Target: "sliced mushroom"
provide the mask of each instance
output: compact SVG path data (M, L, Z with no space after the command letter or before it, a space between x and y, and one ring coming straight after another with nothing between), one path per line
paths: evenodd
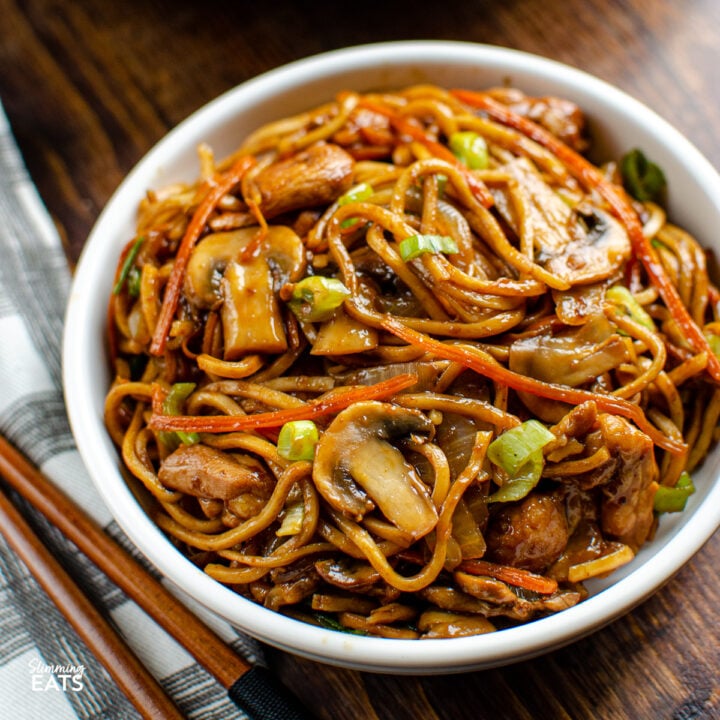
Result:
M496 605L513 605L518 601L518 596L504 583L488 576L476 575L457 570L453 575L456 583L461 590L478 599Z
M215 233L203 239L196 247L189 261L185 283L185 295L192 304L200 308L207 309L222 301L221 314L224 342L224 356L226 360L235 360L249 353L281 353L288 347L276 291L283 283L295 280L303 274L305 266L305 253L301 240L291 229L284 226L271 226L263 241L262 251L247 258L242 258L242 251L256 236L260 228L256 226L225 233Z
M347 314L342 307L338 307L332 318L323 323L319 330L311 351L311 355L322 356L332 356L353 354L373 350L380 344L377 330L367 326Z
M354 164L354 159L339 146L329 143L313 146L287 159L279 160L260 171L253 181L260 195L260 209L267 219L292 210L329 205L349 189L352 183Z
M626 344L603 316L596 316L585 325L555 334L544 333L520 338L511 344L509 354L509 368L515 372L547 382L558 383L575 387L591 382L628 359ZM520 397L529 409L540 418L549 422L559 422L569 409L565 404L545 400L527 393L521 393Z
M573 208L569 207L544 180L535 167L525 158L518 158L504 165L503 169L516 180L525 193L524 224L531 234L537 255L536 261L547 270L573 285L593 283L609 278L616 274L631 255L630 241L624 227L608 213L586 202ZM499 211L517 234L521 232L521 222L511 197L511 187L493 190Z
M422 638L444 638L463 637L492 632L496 629L487 618L476 615L466 615L439 610L426 610L419 618L417 624L418 629L423 633Z
M611 277L618 272L631 255L631 248L629 238L623 226L608 213L588 204L576 207L578 222L572 229L573 238L560 253L550 258L545 264L546 269L574 284L594 283Z
M248 492L260 495L268 495L272 484L267 472L260 462L250 456L237 454L229 454L201 444L182 445L164 460L158 472L158 477L165 486L199 498L226 500L230 500Z
M223 298L221 290L221 279L228 264L239 259L243 250L256 236L260 228L255 225L230 232L220 232L209 235L202 239L193 250L187 269L184 290L186 298L196 307L206 309L213 307ZM262 244L262 254L277 276L274 281L274 288L278 289L287 282L295 282L304 275L306 262L305 251L302 241L291 228L281 225L271 225Z
M365 514L377 507L386 518L413 539L424 536L435 527L438 517L429 489L403 455L389 440L411 433L431 434L433 427L429 419L420 412L376 401L358 402L339 413L323 434L317 446L313 471L313 479L319 492L332 507L360 521Z

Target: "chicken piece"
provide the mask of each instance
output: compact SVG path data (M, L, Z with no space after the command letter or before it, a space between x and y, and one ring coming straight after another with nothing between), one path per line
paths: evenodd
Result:
M603 532L628 545L635 551L646 541L653 524L653 504L659 473L651 439L624 419L613 415L601 414L599 418L601 432L612 457L617 462L617 471L612 479L603 489L605 496L601 508L601 525Z
M535 572L541 572L558 559L566 547L568 539L568 526L562 501L556 495L541 495L533 494L520 503L504 507L492 517L485 537L488 548L486 559Z
M158 478L165 486L199 498L230 500L246 493L268 497L272 488L272 480L262 464L254 458L243 455L225 453L204 445L182 445L164 460L158 473Z
M552 96L536 97L527 96L521 91L515 88L498 88L492 90L490 94L497 100L509 106L514 112L538 123L575 150L581 152L586 148L587 142L584 137L585 125L584 114L578 105L569 100Z
M259 208L267 219L292 210L317 207L331 204L351 187L353 175L354 159L339 146L332 144L320 144L312 147L287 159L277 161L260 171L254 180L261 199Z

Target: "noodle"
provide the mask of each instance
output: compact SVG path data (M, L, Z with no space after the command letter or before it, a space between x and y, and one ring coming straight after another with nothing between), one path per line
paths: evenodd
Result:
M260 127L222 162L202 145L198 181L149 192L140 207L136 233L121 255L109 308L111 352L115 379L105 401L105 423L129 473L146 493L150 516L184 553L217 580L266 607L321 625L390 637L452 637L498 629L569 607L587 596L582 580L627 562L652 535L663 512L680 511L693 488L688 474L702 462L715 440L720 416L718 291L710 279L703 249L688 232L670 223L661 204L630 200L613 165L601 170L585 160L581 110L566 101L528 97L516 90L456 91L421 85L385 94L344 93L319 108ZM551 127L534 122L550 104L556 109Z

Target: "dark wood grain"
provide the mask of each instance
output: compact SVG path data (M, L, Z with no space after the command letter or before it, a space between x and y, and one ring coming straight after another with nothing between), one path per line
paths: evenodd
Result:
M430 38L487 42L534 52L579 67L615 84L645 102L685 133L716 166L720 164L720 4L715 0L483 0L432 6L408 0L377 4L351 4L318 0L313 3L164 0L112 3L101 0L0 0L0 95L35 182L65 238L69 260L76 261L95 218L126 173L162 135L196 109L220 93L257 74L309 54L369 41ZM327 667L275 651L269 654L278 673L322 719L451 720L494 718L665 718L675 720L720 717L720 539L718 535L663 589L624 618L569 647L535 660L489 671L447 676L405 677L374 675Z

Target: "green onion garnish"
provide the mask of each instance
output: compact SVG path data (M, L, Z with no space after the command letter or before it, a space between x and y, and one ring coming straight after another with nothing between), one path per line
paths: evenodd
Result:
M493 441L488 447L487 455L490 460L510 475L507 482L488 498L488 502L509 502L524 498L539 482L544 464L542 448L556 437L541 423L533 418L517 426L506 431Z
M328 278L321 276L311 276L303 279L294 285L288 305L299 319L311 322L319 322L329 319L337 308L341 305L346 298L350 296L350 292L341 281L334 278Z
M485 139L477 133L472 131L459 131L451 134L448 140L449 147L455 156L470 169L486 169L488 166L488 151Z
M308 460L313 460L315 447L319 439L318 428L312 420L299 420L285 423L280 430L277 444L278 454L285 459L293 461Z
M691 478L687 472L682 472L674 487L660 486L657 490L654 499L654 509L656 513L679 512L684 511L688 497L695 492L695 488Z
M144 237L138 237L134 242L125 259L121 268L119 276L113 288L113 294L117 295L121 292L139 251L141 246L144 241Z
M137 266L133 265L127 275L127 291L130 296L134 298L138 297L140 293L141 281L141 271Z
M487 502L510 502L519 500L527 496L530 492L538 483L544 466L543 451L539 449L534 452L515 474L510 476L506 483L503 485L494 493L487 498Z
M496 438L488 447L487 455L490 460L511 476L515 475L530 459L534 453L541 449L556 437L542 424L534 419L530 419L517 426L506 431Z
M399 243L398 248L403 261L407 262L425 253L436 253L453 254L459 252L457 244L454 239L448 236L418 234L405 238Z
M351 188L338 199L338 205L341 206L354 202L359 202L367 199L373 195L374 191L372 187L369 183L363 182Z
M369 183L363 182L351 188L339 198L337 202L338 206L343 206L353 202L360 202L366 200L374 194L374 190ZM359 218L347 218L340 223L341 229L346 229L355 225L359 222Z
M633 149L622 157L620 167L624 187L632 197L642 202L653 200L657 198L666 186L666 179L660 167L647 159L640 149Z
M624 310L626 314L634 321L650 330L655 331L656 327L651 317L634 297L627 287L620 285L616 285L606 290L606 299Z
M168 394L163 401L163 412L167 415L183 415L185 399L194 391L197 383L187 382L179 382L173 384ZM190 445L197 443L200 439L198 433L194 432L175 431L173 432L160 432L161 439L166 446L173 449L177 447L179 443Z

